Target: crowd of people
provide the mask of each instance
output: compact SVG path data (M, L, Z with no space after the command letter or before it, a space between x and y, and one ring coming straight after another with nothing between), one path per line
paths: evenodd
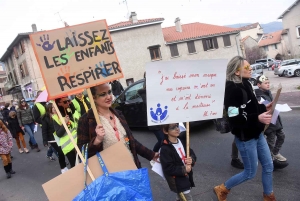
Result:
M53 158L52 153L56 153L60 165L61 173L68 171L66 157L72 169L76 164L76 151L61 121L65 121L80 150L86 144L88 144L88 156L90 157L120 141L128 148L137 167L142 168L137 154L152 162L160 161L166 179L171 191L177 193L177 200L193 200L190 190L195 186L192 169L196 162L197 158L193 150L189 149L190 157L186 156L187 151L185 135L181 135L179 123L150 127L158 140L151 151L135 139L124 117L121 112L112 108L114 96L118 96L124 90L117 81L111 84L107 83L92 87L91 92L102 125L97 124L89 99L82 93L76 94L73 100L68 97L62 97L54 100L64 120L59 118L53 102L35 103L32 110L22 98L17 109L6 104L2 111L3 119L0 123L0 153L8 179L13 173L10 154L13 144L11 138L15 138L20 153L29 153L24 138L26 132L30 138L29 143L31 150L40 151L39 147L34 137L34 130L35 124L41 124L43 145L49 149L47 155L49 159ZM275 201L275 196L273 190L273 173L275 161L285 162L287 165L287 159L279 153L285 138L280 116L275 124L271 123L272 114L270 112L273 102L273 98L270 92L270 81L265 75L257 77L258 89L254 91L249 79L251 75L251 66L244 58L237 56L230 60L227 67L224 106L228 116L231 132L234 136L234 141L232 145L232 165L243 170L222 183L214 187L214 191L220 201L225 201L229 192L236 186L256 176L258 160L262 167L262 175L263 197L264 201ZM137 92L146 103L146 85ZM264 132L265 125L269 126ZM241 160L237 157L240 152ZM247 102L243 103L246 97Z

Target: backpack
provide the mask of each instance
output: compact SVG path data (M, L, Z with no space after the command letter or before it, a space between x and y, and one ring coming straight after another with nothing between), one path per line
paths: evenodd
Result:
M228 133L232 130L231 129L229 122L229 118L227 112L225 108L225 106L223 106L223 114L222 118L214 119L213 121L215 125L216 129L216 131L218 131L222 134ZM241 88L243 95L243 104L247 104L248 100L247 94L245 90Z

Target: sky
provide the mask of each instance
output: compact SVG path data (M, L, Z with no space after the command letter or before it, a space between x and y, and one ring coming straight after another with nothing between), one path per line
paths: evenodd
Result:
M128 20L128 13L135 11L138 19L146 19L164 17L164 21L162 27L174 26L175 17L180 17L182 24L197 22L219 25L225 25L243 23L253 23L258 22L262 24L274 21L290 6L297 0L46 0L0 0L0 56L1 58L10 44L19 33L32 31L31 24L36 23L38 31L43 30L49 30L64 27L63 21L67 22L70 26L73 25L97 20L106 19L108 24L112 24Z

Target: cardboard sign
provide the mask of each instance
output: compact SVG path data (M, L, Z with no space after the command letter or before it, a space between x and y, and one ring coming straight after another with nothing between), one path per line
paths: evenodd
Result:
M82 163L80 163L68 171L43 184L42 186L47 196L50 201L66 201L73 200L84 188L84 167ZM108 170L110 173L115 172L130 170L136 170L137 168L135 164L129 151L122 142L119 142L104 150L100 153ZM103 174L103 172L100 166L97 156L94 156L88 159L88 164L94 176L97 178ZM87 184L91 184L91 180L87 173Z
M227 59L218 59L216 60L195 60L183 61L155 62L147 63L146 68L147 105L147 109L148 125L154 125L203 120L221 118L223 113L223 105L225 88Z
M118 79L123 77L123 73L116 55L107 25L106 20L97 21L53 30L34 33L30 35L30 39L47 89L49 95L49 99L52 99L63 96L61 95L73 94L81 90L113 80Z

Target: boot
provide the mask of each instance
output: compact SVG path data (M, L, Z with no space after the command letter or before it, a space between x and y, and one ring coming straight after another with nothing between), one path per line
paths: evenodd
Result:
M34 145L37 152L40 152L40 150L38 146L38 144L37 144L35 145Z
M9 168L7 164L5 167L4 165L4 169L6 173L7 177L7 179L11 178L11 173L9 172Z
M10 174L15 174L16 172L12 170L12 163L8 163L8 166Z
M276 201L276 199L274 195L274 193L269 194L271 195L267 195L263 194L263 199L264 197L263 201Z
M227 189L224 184L220 184L222 185L216 186L214 187L214 191L218 198L218 201L226 201L227 195L227 194L231 191Z

